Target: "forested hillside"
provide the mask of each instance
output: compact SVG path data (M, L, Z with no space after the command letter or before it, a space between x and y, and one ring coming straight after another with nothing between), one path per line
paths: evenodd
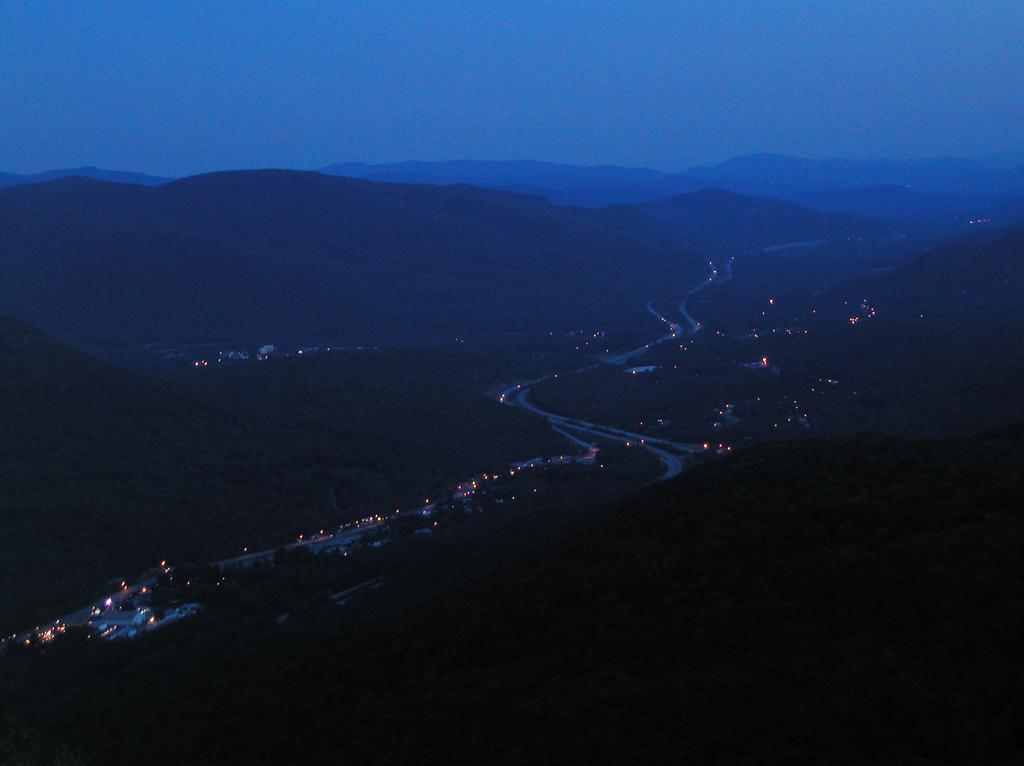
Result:
M578 329L636 315L650 298L671 300L705 273L708 259L725 257L739 249L802 240L886 236L891 226L723 193L700 193L649 206L584 209L556 206L539 197L460 186L441 187L388 184L289 171L248 171L192 176L154 188L76 178L0 191L0 261L6 277L0 285L0 310L66 339L104 343L191 342L262 342L296 338L365 343L377 339L415 339Z
M0 192L0 258L6 277L0 288L0 309L62 337L131 341L264 340L297 337L365 342L369 339L538 331L579 326L640 309L653 292L692 280L704 266L685 241L657 229L638 211L624 210L608 215L554 206L540 198L461 187L445 188L383 184L288 171L253 171L193 177L152 188L77 179L18 187Z
M1015 226L950 241L920 255L890 278L876 285L879 298L890 302L894 308L925 313L930 316L958 319L976 324L992 318L1005 320L1024 316L1024 226L1019 223Z
M912 441L870 437L763 445L693 470L673 482L634 495L607 514L599 507L577 509L576 531L524 558L495 558L486 577L467 571L464 583L414 609L384 588L341 610L329 610L285 629L273 625L238 636L229 629L153 638L130 647L82 646L10 663L6 669L28 720L113 764L128 763L132 752L148 746L152 763L337 762L340 736L346 758L365 762L526 763L663 762L1012 763L1021 757L1021 599L1024 595L1024 486L1021 479L1024 436L1019 428L988 436L946 441ZM393 589L450 577L472 548L463 543L394 582ZM131 709L134 723L114 740L97 734L117 711ZM285 732L303 732L301 748Z
M508 460L533 457L538 451L564 449L560 440L541 425L496 405L483 395L483 377L500 376L502 368L486 360L446 355L343 355L291 362L267 362L257 371L238 369L220 376L198 374L174 381L143 377L72 351L31 328L8 319L0 320L0 564L0 631L23 629L33 620L53 620L64 608L80 606L111 578L134 575L162 560L204 562L247 545L275 546L297 535L418 498L483 469L498 469ZM450 380L451 369L464 370L458 379Z
M63 348L32 329L5 319L0 326L0 475L0 590L6 595L0 604L0 623L7 629L23 628L22 620L55 617L62 606L75 605L110 578L131 575L164 559L201 556L260 530L265 533L317 522L327 516L330 469L308 459L296 430L271 432L250 415L222 411L157 380L144 379Z
M697 241L714 244L716 249L733 255L796 242L860 239L878 239L900 233L900 229L892 224L837 213L817 212L788 203L713 189L708 189L688 194L677 195L639 206L650 216L675 230L687 232Z

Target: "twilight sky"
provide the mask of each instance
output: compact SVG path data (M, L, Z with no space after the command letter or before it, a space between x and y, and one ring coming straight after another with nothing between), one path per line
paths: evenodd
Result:
M789 1L673 0L624 2L559 0L259 2L58 2L2 0L0 9L0 171L27 172L85 164L174 176L213 169L270 166L312 168L338 161L535 158L562 162L646 165L672 170L756 151L775 151L814 157L965 156L1024 150L1024 8L1022 0Z

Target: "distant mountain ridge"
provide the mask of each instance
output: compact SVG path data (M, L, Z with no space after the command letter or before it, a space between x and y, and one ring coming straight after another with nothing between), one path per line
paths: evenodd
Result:
M1008 191L1018 192L1024 189L1024 165L997 160L955 158L884 160L812 159L779 154L752 154L733 158L713 166L697 166L687 170L685 175L706 180L731 180L749 183L782 184L794 187L826 189L844 186L853 187L887 185L907 186L923 192L940 193L1002 193ZM980 185L998 183L1000 189Z
M20 174L0 173L0 188L29 184L41 183L71 177L83 177L116 183L135 184L145 186L158 186L168 182L170 178L158 177L136 172L126 171L116 171L87 166L77 168L59 169L32 174Z
M445 184L464 183L542 195L556 203L589 206L645 203L678 194L713 188L788 201L818 210L900 220L919 219L962 219L1001 209L998 203L1007 197L1020 200L1019 209L1024 210L1024 164L1014 162L1015 158L908 160L815 160L775 154L757 154L733 158L713 166L697 166L675 173L640 167L578 166L532 161L494 161L408 162L384 164L342 163L321 168L323 173L390 182Z
M766 153L738 156L714 165L698 165L676 173L651 168L608 165L579 165L532 160L486 161L482 160L410 161L377 164L358 162L335 163L318 169L320 173L390 183L443 185L462 184L542 196L557 204L598 207L616 204L642 204L675 195L714 188L791 202L811 209L895 220L932 220L951 224L981 217L995 217L1004 226L1024 212L1024 158L1010 153L975 159L955 158L888 160L813 159ZM24 175L0 173L0 188L79 176L121 183L157 186L172 180L140 173L81 167Z
M338 163L321 168L320 172L330 175L343 175L374 180L398 180L409 182L417 178L430 178L434 184L439 179L449 179L451 183L471 183L475 181L498 180L504 183L541 177L588 179L614 179L634 182L658 179L672 174L644 167L626 167L611 165L577 165L530 160L494 161L455 160L451 161L410 161L381 164L353 163Z

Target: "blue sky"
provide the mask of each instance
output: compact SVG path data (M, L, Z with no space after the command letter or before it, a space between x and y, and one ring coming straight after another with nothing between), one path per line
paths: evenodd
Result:
M18 2L6 0L0 6L0 170L24 172L84 164L173 175L223 168L276 166L313 168L336 161L477 158L647 165L672 170L755 151L846 157L971 155L1024 150L1024 1L843 2L613 1L371 2Z

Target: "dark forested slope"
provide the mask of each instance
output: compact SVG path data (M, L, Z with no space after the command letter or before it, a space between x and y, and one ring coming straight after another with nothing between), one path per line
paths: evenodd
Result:
M1024 315L1024 224L1009 228L986 232L946 243L917 257L876 287L875 295L891 304L894 309L902 308L938 316L974 322L991 317L1019 317Z
M860 239L876 239L899 232L894 225L838 213L812 211L790 203L756 197L751 197L715 189L704 190L670 197L639 206L642 210L653 218L678 231L687 233L698 241L714 244L717 249L733 255L796 242Z
M21 323L0 319L0 614L0 631L26 628L28 620L53 619L69 606L81 606L110 578L135 574L161 560L204 562L244 545L274 546L304 532L419 499L475 472L564 447L542 424L497 405L481 392L507 369L483 358L424 353L396 355L360 353L261 362L256 370L243 365L219 373L199 371L174 381L142 377L76 353Z
M123 342L229 340L267 341L299 337L367 342L371 339L579 329L639 314L650 298L673 300L705 272L707 258L797 240L884 236L890 225L722 193L702 192L643 207L583 209L553 205L539 197L461 186L442 187L389 184L289 171L210 173L150 188L75 178L0 191L0 262L5 278L0 284L0 309L61 337Z
M548 330L640 311L653 292L693 280L700 263L681 240L654 228L638 211L622 210L604 214L554 206L540 198L462 187L401 186L285 171L254 171L193 177L151 188L76 179L14 188L0 193L0 259L6 278L0 286L0 308L58 335L136 340L261 339L299 336L356 339L388 336Z
M133 750L149 746L152 763L338 762L340 735L345 757L370 763L623 763L1012 763L1021 758L1022 676L1020 645L1024 591L1024 486L1021 481L1024 433L1017 429L986 437L941 441L905 441L874 436L754 447L641 493L526 562L514 562L415 611L387 612L385 591L284 634L276 627L211 644L200 636L25 660L8 667L33 724L98 753L106 763L127 763ZM133 712L114 740L101 734L104 722L125 708Z
M201 557L258 531L279 533L323 520L328 510L329 475L323 469L317 477L304 470L317 467L311 459L303 465L301 443L295 432L269 430L258 424L256 414L224 412L160 381L144 379L66 349L32 328L4 319L0 321L0 537L0 623L6 629L24 628L21 620L49 615L49 620L112 577L133 574L166 558Z

